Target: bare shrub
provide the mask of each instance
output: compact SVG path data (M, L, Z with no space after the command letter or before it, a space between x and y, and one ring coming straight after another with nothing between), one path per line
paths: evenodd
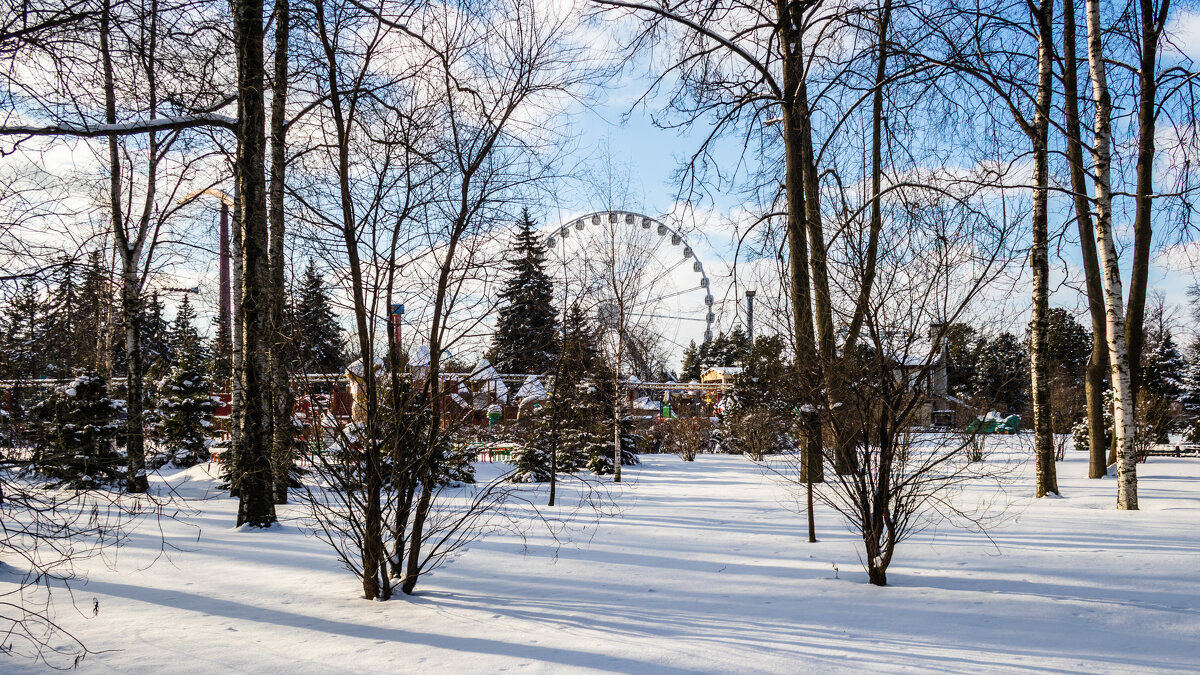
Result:
M712 424L707 418L693 417L689 418L665 419L657 421L650 434L662 451L676 454L684 461L694 461L697 454L707 451L711 448Z

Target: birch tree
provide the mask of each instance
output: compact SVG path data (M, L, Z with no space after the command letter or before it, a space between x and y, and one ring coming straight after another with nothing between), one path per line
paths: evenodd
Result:
M1085 0L1087 19L1088 56L1095 109L1094 135L1092 145L1095 214L1095 233L1104 275L1106 328L1113 395L1113 411L1117 477L1117 508L1127 510L1138 510L1136 462L1133 453L1135 407L1131 373L1131 364L1127 343L1123 289L1121 277L1120 261L1114 236L1112 218L1112 107L1107 76L1099 0Z

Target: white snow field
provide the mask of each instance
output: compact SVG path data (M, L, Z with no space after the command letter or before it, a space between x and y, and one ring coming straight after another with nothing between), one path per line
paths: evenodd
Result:
M786 492L741 456L702 455L692 464L671 456L644 456L617 497L623 513L577 529L561 547L535 530L526 543L510 535L488 537L420 583L416 595L379 603L359 599L359 583L339 566L328 547L299 528L295 519L267 532L233 530L235 501L220 496L203 466L170 476L191 499L199 514L167 525L166 536L183 550L147 566L159 550L158 531L139 533L110 569L97 561L76 592L77 612L59 595L58 620L96 651L79 665L83 673L566 672L685 673L785 672L1175 672L1200 670L1200 459L1154 459L1139 467L1141 512L1116 512L1114 479L1086 480L1086 456L1073 452L1058 466L1063 499L1030 500L1031 480L1019 480L1009 522L986 537L943 527L903 543L888 574L890 587L871 587L857 559L855 539L832 512L818 509L819 544L806 543L803 516L788 510ZM31 662L0 660L3 673L37 671Z

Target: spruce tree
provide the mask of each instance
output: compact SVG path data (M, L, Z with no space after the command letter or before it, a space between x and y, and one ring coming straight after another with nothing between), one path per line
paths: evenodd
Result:
M191 466L207 459L213 415L217 406L211 395L212 384L207 351L193 323L195 314L186 295L169 332L169 343L175 359L155 385L156 399L150 419L152 436L160 444L162 451L156 464L161 465L171 461L178 466Z
M684 351L681 363L680 376L680 380L684 382L698 381L701 373L701 366L699 358L699 351L694 339Z
M1146 391L1166 399L1176 399L1184 392L1184 377L1187 371L1187 364L1175 345L1171 331L1165 330L1146 355L1142 370L1141 387Z
M52 277L52 284L45 309L47 319L46 342L43 352L45 363L44 374L52 378L65 377L83 365L80 361L80 341L78 316L80 296L75 263L69 258L64 258Z
M969 397L974 395L974 384L979 340L974 327L964 323L952 323L945 330L947 384L949 393L958 397Z
M558 325L553 302L553 285L545 270L546 248L537 233L527 210L524 210L508 254L510 276L501 293L499 315L491 349L491 361L501 373L544 373L552 372Z
M125 463L114 449L112 443L123 426L118 418L124 406L109 397L107 379L95 373L83 372L68 385L58 388L34 408L33 413L37 422L39 443L35 463L38 471L49 479L48 487L56 488L91 489L116 483L126 475L120 466Z
M345 367L345 335L334 314L330 292L314 261L310 259L295 294L292 311L285 313L285 320L291 323L291 331L295 351L294 365L305 372L326 373L338 373Z
M551 395L539 413L534 431L525 448L515 459L516 470L514 482L541 482L549 479L552 452L558 474L573 473L587 468L598 473L606 473L612 470L611 421L608 411L612 410L611 392L600 383L612 381L611 373L606 370L596 332L579 306L575 303L567 312L563 322ZM623 464L635 464L637 460L630 447L627 453L623 443Z
M1200 338L1196 338L1187 349L1186 358L1187 363L1181 379L1181 386L1180 401L1183 405L1185 412L1191 417L1191 423L1187 430L1186 437L1188 441L1193 443L1200 442Z
M144 361L148 373L160 372L169 365L174 359L169 338L170 327L164 316L164 303L155 292L144 305L144 311L141 323L141 343L144 353Z
M6 309L4 319L3 346L7 362L7 377L12 379L23 378L37 378L44 375L43 369L44 361L42 355L46 344L47 324L47 316L42 301L38 298L37 288L33 280L27 280L20 287Z
M76 320L80 340L79 345L79 356L81 367L101 372L106 364L108 357L105 351L105 335L108 328L108 313L114 302L110 280L110 271L105 268L102 249L95 249L90 252L83 270L79 293L79 304Z
M1185 379L1187 365L1175 345L1171 331L1167 329L1162 331L1144 358L1138 404L1138 411L1155 443L1166 443L1169 439L1169 433L1176 423L1175 402L1184 395Z

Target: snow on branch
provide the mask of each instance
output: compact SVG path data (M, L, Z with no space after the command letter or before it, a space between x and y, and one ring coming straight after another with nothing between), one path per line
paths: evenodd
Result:
M97 137L112 135L134 135L153 131L176 130L198 127L222 127L232 129L237 125L237 118L214 113L198 114L127 122L116 124L99 124L95 125L63 123L43 126L24 125L20 126L0 126L0 135Z

